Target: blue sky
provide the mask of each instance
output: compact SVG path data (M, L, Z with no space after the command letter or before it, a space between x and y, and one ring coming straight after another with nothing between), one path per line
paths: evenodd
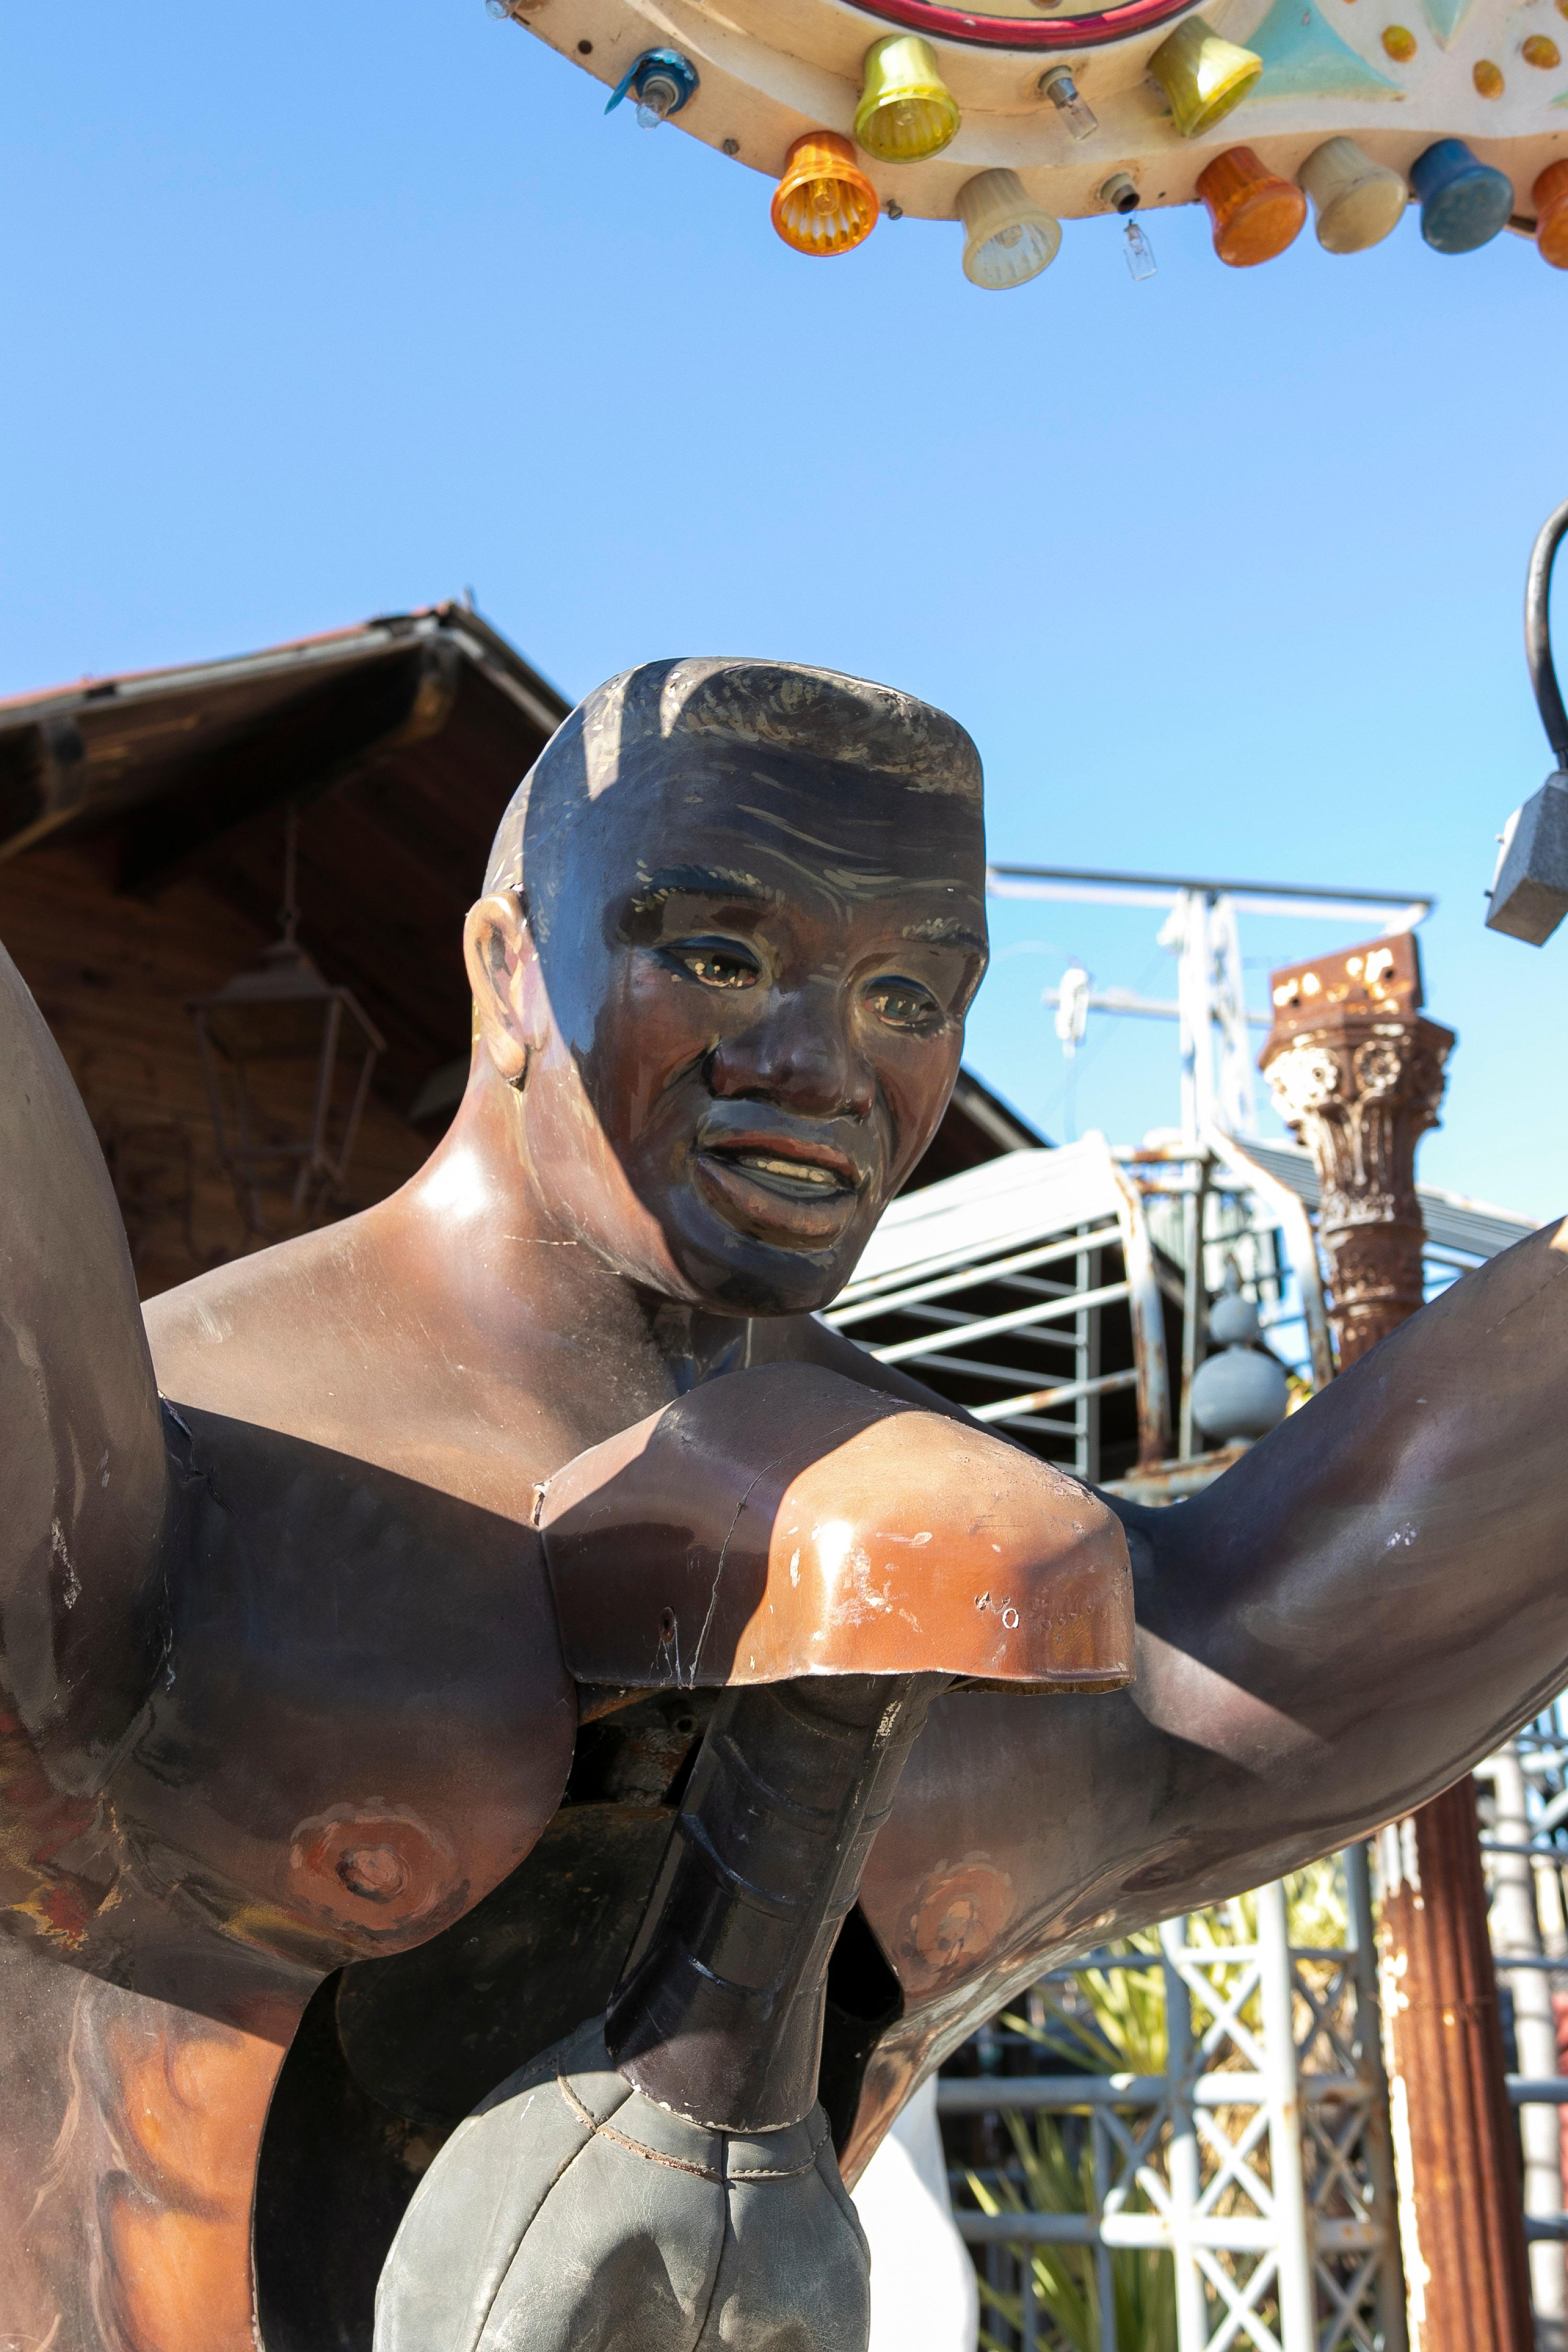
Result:
M957 227L885 220L859 253L825 264L790 255L767 226L768 183L676 133L604 116L601 87L473 0L279 0L248 10L75 3L0 16L5 308L2 689L236 650L473 587L486 613L568 692L652 655L741 650L816 660L910 687L961 716L986 759L993 852L1006 858L1435 891L1442 903L1423 934L1430 1010L1460 1032L1444 1130L1424 1147L1429 1179L1544 1215L1563 1207L1565 938L1537 952L1482 929L1494 833L1549 767L1520 651L1522 573L1533 530L1568 488L1562 407L1568 281L1512 236L1462 260L1430 254L1411 220L1372 254L1333 260L1310 237L1264 269L1226 271L1194 208L1151 216L1159 275L1133 285L1111 220L1068 224L1058 263L1026 289L984 295L961 278ZM972 1060L1023 1108L1061 1132L1062 1062L1040 994L1074 952L1103 981L1172 992L1152 917L998 905L998 963L975 1012ZM1099 1024L1080 1067L1077 1118L1126 1139L1176 1117L1173 1034L1152 1024ZM1350 940L1330 926L1257 921L1242 939L1261 967Z

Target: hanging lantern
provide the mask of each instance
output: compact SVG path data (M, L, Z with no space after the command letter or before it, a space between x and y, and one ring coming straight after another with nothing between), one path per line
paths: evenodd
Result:
M258 1239L319 1223L338 1208L373 1073L385 1043L348 990L329 983L296 939L299 910L295 899L295 815L289 812L282 937L264 952L260 968L237 974L214 995L189 1000L219 1162L230 1179L247 1230Z
M1385 238L1400 222L1408 201L1407 186L1398 173L1369 157L1352 139L1342 136L1324 141L1302 163L1297 176L1316 211L1318 241L1328 252L1342 255L1364 251Z
M771 218L778 236L795 251L814 257L845 253L864 242L876 225L879 205L873 186L855 161L851 142L837 133L813 131L795 140L788 151L784 171L772 201Z
M854 118L854 138L866 152L880 162L890 163L918 162L935 155L950 143L961 126L960 108L942 79L931 45L919 36L896 36L875 42L865 56L862 95Z
M1220 259L1231 267L1250 268L1276 257L1294 241L1306 219L1307 200L1300 187L1270 172L1250 148L1237 146L1213 159L1197 177L1196 190L1210 213L1215 249Z
M654 128L682 110L700 85L697 69L684 53L672 49L651 49L641 54L628 68L605 105L605 113L614 110L629 93L634 99L637 122L643 128Z
M1410 185L1419 203L1422 236L1435 250L1449 255L1467 254L1490 242L1505 226L1514 207L1512 184L1504 173L1480 162L1464 141L1453 137L1435 142L1418 157L1410 169Z
M1184 19L1151 56L1147 68L1169 100L1174 127L1184 139L1205 135L1246 98L1263 72L1263 60L1254 53L1222 38L1198 15Z
M1532 199L1537 217L1536 240L1541 256L1554 268L1568 268L1568 159L1563 159L1545 167L1533 184Z
M1028 195L1016 172L998 167L975 175L963 185L956 203L966 233L962 265L970 282L987 289L1004 289L1022 284L1039 275L1055 258L1061 242L1060 224Z

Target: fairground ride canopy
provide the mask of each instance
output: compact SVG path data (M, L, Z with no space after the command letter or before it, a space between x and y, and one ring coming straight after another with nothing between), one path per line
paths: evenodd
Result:
M670 124L774 181L773 226L798 251L825 257L851 249L887 215L963 221L966 274L985 288L1020 284L1048 265L1059 242L1058 219L1205 201L1221 260L1245 267L1284 250L1313 212L1320 239L1331 252L1358 252L1393 231L1414 197L1426 240L1444 253L1470 252L1507 227L1535 236L1545 259L1568 269L1568 0L1205 0L1199 15L1178 0L993 0L982 10L919 0L489 0L493 14L510 16L606 86L619 120Z

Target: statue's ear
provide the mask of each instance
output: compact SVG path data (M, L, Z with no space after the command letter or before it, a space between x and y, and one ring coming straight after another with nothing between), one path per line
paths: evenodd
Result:
M522 903L514 892L503 891L487 896L470 908L465 922L464 953L479 1032L491 1061L509 1085L522 1086L530 1055L542 1045L545 1013L543 982L535 946Z

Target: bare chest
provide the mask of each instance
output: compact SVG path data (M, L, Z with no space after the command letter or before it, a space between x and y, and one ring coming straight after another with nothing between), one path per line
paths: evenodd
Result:
M171 1423L179 1505L171 1541L167 1656L141 1739L121 1774L115 1800L134 1822L146 1872L252 1945L316 1966L406 1948L454 1919L516 1866L554 1810L569 1767L577 1718L538 1539L530 1523L534 1468L463 1448L452 1429L416 1430L368 1460L343 1426L308 1436L181 1402Z

